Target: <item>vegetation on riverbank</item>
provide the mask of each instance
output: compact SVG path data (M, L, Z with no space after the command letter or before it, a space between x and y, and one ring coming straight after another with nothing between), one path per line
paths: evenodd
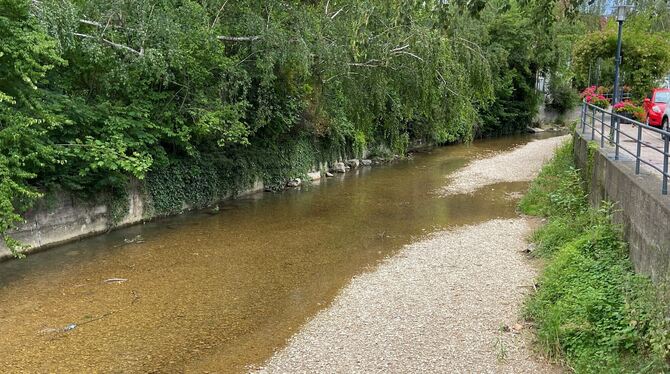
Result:
M546 217L549 222L534 233L532 239L537 247L533 253L549 261L539 280L539 289L528 300L525 309L526 316L536 324L539 345L550 357L561 360L570 368L579 373L629 372L654 373L670 371L670 325L666 316L668 303L659 298L661 293L648 278L635 274L628 256L627 244L623 240L619 228L611 223L611 212L617 208L604 202L598 210L588 205L585 183L575 166L571 142L559 148L552 161L545 166L520 204L521 211L528 214Z
M568 62L558 57L557 24L574 15L574 2L544 1L457 1L387 0L251 1L140 0L127 2L28 0L0 0L0 200L0 237L15 245L5 233L23 219L20 215L44 193L59 189L91 197L100 192L122 198L130 178L142 179L159 212L173 213L185 205L203 206L223 195L233 194L258 178L273 188L305 173L318 162L329 162L367 150L402 154L413 140L443 143L466 141L474 137L523 131L536 111L540 96L533 90L537 69L551 71Z

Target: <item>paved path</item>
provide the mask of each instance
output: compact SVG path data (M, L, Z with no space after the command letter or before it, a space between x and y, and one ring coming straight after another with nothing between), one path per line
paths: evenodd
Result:
M663 170L663 153L664 142L659 133L643 128L642 133L641 159L654 166L641 163L641 172L654 175L660 179L662 174L653 168L654 167ZM634 161L637 150L636 140L638 136L638 127L631 124L621 124L620 147L620 159L623 161ZM590 127L587 126L583 134L587 140L593 140L601 145L601 138L599 133L602 129L600 123L601 117L596 116L595 131L592 132ZM609 128L605 126L605 138L603 143L608 149L608 153L614 153L614 148L608 144L609 134ZM606 124L610 124L610 116L605 114L604 121ZM652 146L661 151L654 150ZM590 121L590 118L586 120Z
M375 271L355 277L329 307L318 314L278 352L258 371L272 373L545 373L560 371L531 352L529 345L530 333L519 316L523 300L533 287L536 271L522 251L526 246L525 239L532 229L525 218L503 220L493 220L434 234L423 240L405 247L400 254L384 262ZM531 164L534 175L542 162L549 157L558 143L556 139L546 139L527 144L507 153L494 157L506 157L506 162ZM509 174L497 173L490 183L516 179L514 168L508 168ZM467 177L467 170L475 170L466 166L460 176ZM523 152L524 147L529 147L537 152Z

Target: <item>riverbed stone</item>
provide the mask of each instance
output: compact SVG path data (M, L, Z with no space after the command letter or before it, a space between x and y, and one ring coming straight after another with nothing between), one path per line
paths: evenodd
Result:
M287 184L288 187L298 187L302 184L302 180L300 178L296 178L294 179L289 181Z
M352 169L358 168L360 164L360 161L357 159L351 159L346 161L346 165L350 167Z
M321 179L321 173L318 171L314 172L311 172L307 174L309 180L312 181L318 180Z
M364 159L360 160L360 162L362 166L371 166L372 164L372 160L368 159Z
M331 173L330 172L326 172L324 175L328 178L335 176Z
M345 173L346 171L346 165L342 162L337 162L335 163L334 163L331 169L332 172L341 173Z

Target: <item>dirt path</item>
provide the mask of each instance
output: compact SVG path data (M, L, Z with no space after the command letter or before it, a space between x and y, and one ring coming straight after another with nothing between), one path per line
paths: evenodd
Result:
M406 246L400 254L384 262L375 271L355 277L328 309L321 312L293 337L285 348L273 356L259 372L317 372L324 373L387 372L409 373L424 372L548 373L561 371L536 356L529 348L529 333L519 315L524 298L533 287L536 271L522 251L526 246L525 239L531 230L529 222L522 218L503 220L493 220L434 234L422 241ZM535 141L502 154L476 161L456 173L459 182L442 189L444 194L471 192L482 186L498 182L530 180L565 137Z

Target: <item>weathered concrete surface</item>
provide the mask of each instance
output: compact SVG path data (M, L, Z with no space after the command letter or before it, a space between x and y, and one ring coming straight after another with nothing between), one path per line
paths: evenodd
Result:
M148 197L144 195L138 181L133 181L128 188L128 213L118 222L111 222L109 212L108 200L103 196L99 196L87 201L78 198L68 193L59 193L38 202L36 206L24 214L25 222L9 234L27 247L20 252L28 253L44 249L78 239L106 232L112 229L129 225L156 218L155 214L148 208ZM257 182L239 195L244 195L264 190L262 182ZM12 257L11 253L4 243L0 240L0 260Z
M570 123L574 121L579 120L581 112L579 106L565 113L561 114L552 109L542 105L539 109L538 113L533 120L534 123L541 125L566 124Z
M663 282L668 280L670 273L670 230L667 226L670 222L670 197L660 194L660 178L658 173L654 174L644 168L639 175L635 175L635 162L626 157L615 162L613 149L608 147L594 150L592 164L589 165L588 141L577 132L574 136L574 151L578 167L584 171L589 182L589 197L592 205L597 206L605 199L616 204L613 219L616 224L622 225L625 237L630 246L630 257L637 272L648 274L656 282ZM587 138L590 139L590 131Z

